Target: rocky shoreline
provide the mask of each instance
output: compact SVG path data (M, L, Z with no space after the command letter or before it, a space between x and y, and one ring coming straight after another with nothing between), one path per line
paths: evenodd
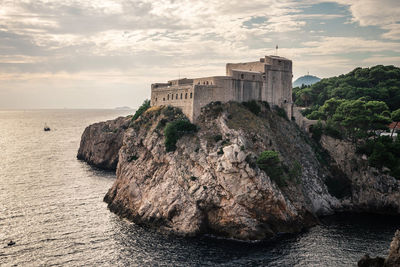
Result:
M326 137L321 140L322 148L301 131L294 122L289 121L263 105L261 113L256 115L238 103L214 103L204 108L196 124L199 130L195 133L185 135L177 141L175 152L165 152L165 138L163 132L165 124L182 116L178 109L167 107L151 108L132 124L128 118L96 124L88 127L83 134L78 157L98 167L107 166L108 170L116 166L117 180L104 198L109 205L110 210L137 223L148 225L161 230L183 235L193 235L207 233L236 239L249 240L269 238L279 233L293 233L310 227L319 222L317 217L343 211L400 214L399 181L367 166L341 141ZM280 186L255 164L257 156L264 150L277 151L288 175L297 163L301 165L301 174L286 181L285 186ZM104 132L104 128L114 130ZM346 188L338 186L346 183Z

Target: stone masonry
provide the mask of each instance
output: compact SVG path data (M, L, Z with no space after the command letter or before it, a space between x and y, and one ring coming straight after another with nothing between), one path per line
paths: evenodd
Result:
M226 102L231 101L243 102L253 100L266 101L271 105L275 105L284 108L289 118L292 118L292 61L282 57L274 56L266 56L255 62L237 63L230 63L226 64L226 76L218 76L190 79L185 78L181 79L168 81L167 83L156 83L151 85L151 106L169 105L181 108L183 112L191 121L195 121L201 110L201 108L211 102L216 101Z

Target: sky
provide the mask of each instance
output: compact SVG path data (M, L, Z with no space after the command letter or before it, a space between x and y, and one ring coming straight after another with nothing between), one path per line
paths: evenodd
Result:
M380 64L400 66L400 0L337 0L333 1L305 0L255 0L251 1L235 0L137 0L133 1L123 0L116 1L104 0L0 0L0 109L61 108L112 108L120 106L138 107L150 94L150 84L185 77L191 78L218 75L225 75L225 63L256 61L262 56L276 54L275 48L278 44L278 55L292 59L294 79L308 73L322 78L340 75L358 67L366 67Z

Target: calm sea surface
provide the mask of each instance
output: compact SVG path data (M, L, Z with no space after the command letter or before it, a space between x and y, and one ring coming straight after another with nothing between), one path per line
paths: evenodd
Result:
M84 127L92 123L129 114L125 111L106 110L31 110L29 111L0 111L0 266L200 266L355 266L358 259L366 253L385 256L395 230L400 224L398 218L388 217L373 218L369 216L340 216L323 220L322 224L298 235L284 236L274 241L250 243L240 242L209 237L185 238L162 235L151 230L139 227L111 213L102 199L114 181L115 174L94 169L75 158ZM53 129L49 132L43 132L44 122ZM6 247L9 240L15 241L17 245Z

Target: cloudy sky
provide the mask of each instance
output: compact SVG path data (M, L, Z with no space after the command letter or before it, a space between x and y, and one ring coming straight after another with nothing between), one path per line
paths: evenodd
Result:
M265 55L274 54L275 46L279 46L278 54L294 60L294 79L309 72L320 77L328 77L345 73L359 66L371 66L379 64L400 66L400 0L339 0L331 1L229 0L130 0L54 0L50 1L36 0L0 0L0 108L111 108L125 105L137 108L150 93L150 83L181 77L198 77L225 74L225 62L254 61Z

